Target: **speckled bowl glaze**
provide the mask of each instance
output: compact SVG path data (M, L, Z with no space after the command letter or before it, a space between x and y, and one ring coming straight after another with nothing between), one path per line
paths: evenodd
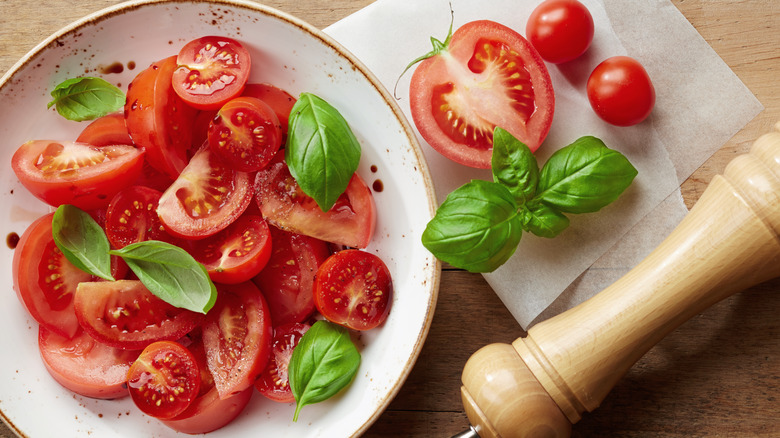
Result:
M124 89L136 74L152 62L177 53L184 43L199 36L218 34L240 39L253 53L252 82L269 82L296 95L303 91L315 92L337 107L351 125L364 150L358 171L367 182L383 189L374 193L378 212L376 235L367 250L379 254L390 268L394 283L394 297L389 317L383 326L357 336L363 359L354 383L329 401L303 408L298 423L292 423L293 405L272 403L256 393L246 410L232 424L208 435L215 437L339 437L360 435L374 422L400 388L418 356L431 323L439 285L440 265L420 244L420 235L435 211L435 199L427 166L410 126L388 92L361 63L329 37L303 21L259 4L235 0L191 1L133 1L102 10L58 31L33 49L0 79L0 162L5 169L0 174L0 228L4 236L21 235L30 222L51 210L24 190L9 167L11 156L18 146L31 139L74 139L86 124L68 121L46 108L51 88L66 78L85 75L100 76ZM18 435L35 438L80 436L111 437L168 437L177 433L137 410L129 399L105 401L79 397L60 387L48 374L40 360L37 345L37 324L27 315L12 289L11 267L13 252L8 246L0 251L0 282L5 292L0 297L0 352L0 415Z

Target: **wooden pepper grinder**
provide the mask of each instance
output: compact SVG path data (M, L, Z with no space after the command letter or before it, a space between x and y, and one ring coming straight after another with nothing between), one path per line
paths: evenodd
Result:
M567 437L583 412L594 410L635 362L666 335L693 316L730 295L780 275L780 126L778 122L774 131L757 139L749 152L728 163L723 175L716 176L691 211L670 235L643 261L615 283L582 304L532 327L525 338L519 338L511 344L491 344L477 351L467 362L462 373L462 400L473 429L481 438L540 437Z

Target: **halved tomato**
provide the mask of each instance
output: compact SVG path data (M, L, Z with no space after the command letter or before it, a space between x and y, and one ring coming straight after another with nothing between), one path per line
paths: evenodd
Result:
M410 89L410 105L413 119L422 137L436 150L451 160L471 167L490 168L491 163L493 132L496 125L508 131L534 151L542 144L550 128L554 110L554 94L548 70L539 54L527 40L514 30L493 21L482 20L468 23L460 27L452 36L448 46L419 64L411 78Z
M133 243L149 240L159 240L178 245L180 242L166 231L159 218L156 211L162 193L157 190L143 186L130 186L117 194L110 202L106 212L105 231L109 241L113 247L119 249Z
M255 388L263 395L273 401L284 403L291 403L295 401L289 384L288 367L294 349L298 344L304 333L311 327L307 324L295 323L280 326L275 328L271 357L266 368L255 383Z
M269 84L263 83L258 84L247 84L244 89L243 96L248 96L257 98L268 104L273 109L282 127L283 135L285 137L289 126L289 117L293 107L296 102L295 98L287 92L279 88Z
M89 144L93 146L105 146L121 144L122 145L134 145L133 141L128 132L123 113L112 113L99 118L90 123L80 134L76 141Z

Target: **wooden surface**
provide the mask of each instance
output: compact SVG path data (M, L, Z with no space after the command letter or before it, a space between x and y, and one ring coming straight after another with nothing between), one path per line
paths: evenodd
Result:
M641 358L594 412L585 415L573 428L574 437L780 436L780 296L780 280L774 280L728 298L682 325ZM378 437L449 437L468 427L460 398L460 375L467 358L481 346L494 342L510 342L524 333L480 276L445 267L433 325L418 362L400 393L365 436ZM780 0L673 0L673 2L762 103L766 109L728 142L681 187L688 207L695 203L708 183L735 155L746 152L753 140L780 119ZM114 0L79 0L57 1L0 0L0 75L33 46L64 25L101 8L118 3ZM369 0L271 0L264 3L293 14L322 28L373 2ZM0 435L5 438L13 435L2 425Z

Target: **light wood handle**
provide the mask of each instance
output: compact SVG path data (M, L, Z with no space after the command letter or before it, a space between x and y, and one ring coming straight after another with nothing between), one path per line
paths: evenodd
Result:
M570 436L571 424L580 420L582 412L594 410L631 366L667 334L698 313L732 294L780 275L780 126L778 122L775 131L758 138L749 152L732 160L722 175L716 176L691 211L668 237L638 265L615 283L583 303L531 328L525 338L519 338L511 344L492 344L477 351L467 362L462 375L462 398L469 419L481 438Z

